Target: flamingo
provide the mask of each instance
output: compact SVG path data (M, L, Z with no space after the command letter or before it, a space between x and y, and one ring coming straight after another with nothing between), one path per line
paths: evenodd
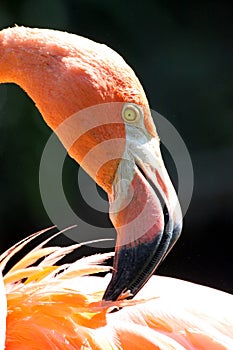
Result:
M81 165L108 194L110 206L110 217L117 232L117 239L111 277L102 278L90 275L97 272L110 271L102 263L109 255L99 255L81 259L75 262L59 266L54 265L63 257L81 245L75 244L70 247L47 247L48 239L37 246L9 270L5 272L6 263L19 251L44 232L29 236L2 254L0 262L4 275L5 293L0 283L1 299L1 347L8 349L169 349L233 349L233 321L232 298L229 294L186 282L159 276L150 278L175 243L181 232L182 218L177 196L167 173L159 149L159 138L150 114L149 105L141 84L132 70L119 55L109 48L79 36L52 30L15 27L0 31L0 83L17 83L33 99L47 124L55 131L70 155ZM115 308L121 308L118 312L108 313Z

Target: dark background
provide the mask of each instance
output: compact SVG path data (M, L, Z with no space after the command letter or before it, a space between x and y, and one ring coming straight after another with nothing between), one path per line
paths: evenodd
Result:
M177 2L144 0L143 2L128 1L54 0L32 0L16 1L0 0L0 29L16 24L26 26L50 28L64 30L88 37L96 41L105 43L120 53L135 70L145 89L152 108L160 113L173 123L183 138L189 150L193 162L195 181L193 198L184 222L183 234L173 250L158 270L158 273L188 280L218 288L233 293L233 269L232 246L233 222L232 200L233 190L233 161L232 72L233 53L231 49L232 39L232 10L229 1L181 1ZM50 133L32 102L23 91L13 85L0 85L0 192L1 196L0 207L1 251L28 234L51 225L40 198L38 173L41 154ZM73 161L67 159L64 180L66 189L75 210L89 222L99 220L101 225L109 226L107 217L87 208L81 201L75 180L77 168ZM59 239L65 245L68 240L64 237ZM89 249L88 253L95 251Z

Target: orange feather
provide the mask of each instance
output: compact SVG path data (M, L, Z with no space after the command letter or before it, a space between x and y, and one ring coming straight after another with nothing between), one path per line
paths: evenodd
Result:
M97 255L81 259L75 262L59 266L51 266L51 261L55 263L62 257L80 246L76 245L69 247L56 247L59 252L54 258L55 247L46 247L42 243L30 252L4 276L5 285L8 308L6 337L6 350L29 350L49 349L53 350L99 349L160 349L195 350L199 349L220 350L229 350L233 348L233 296L213 289L174 279L157 276L152 278L138 295L137 300L123 300L115 302L103 302L101 299L108 282L108 275L104 278L89 275L97 272L109 271L110 267L100 265L109 255ZM43 234L43 231L25 240L8 251L0 260L3 269L9 258L38 236ZM114 308L123 308L115 313L108 313ZM1 325L5 320L5 315L1 312ZM40 261L35 265L35 256ZM33 270L30 266L33 260L34 264Z

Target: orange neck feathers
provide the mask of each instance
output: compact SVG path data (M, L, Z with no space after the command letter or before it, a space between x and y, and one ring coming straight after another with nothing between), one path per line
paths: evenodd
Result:
M148 108L147 101L143 90L137 78L132 70L118 54L106 46L75 35L52 30L15 27L0 31L0 82L10 82L18 84L32 98L47 124L54 130L72 115L88 107L109 102L133 102ZM123 125L113 129L101 127L91 131L84 135L67 152L80 163L85 155L94 146L106 139L125 137ZM97 174L92 174L92 169L86 169L101 187L111 194L111 185L120 160L116 158L101 168ZM59 136L66 147L66 135ZM98 113L92 118L99 119ZM119 114L119 122L123 123ZM112 119L109 114L106 119ZM81 125L77 125L78 130Z

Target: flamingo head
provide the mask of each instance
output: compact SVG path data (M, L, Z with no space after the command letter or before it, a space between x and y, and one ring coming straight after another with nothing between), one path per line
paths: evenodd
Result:
M16 27L0 31L0 82L14 82L21 86L35 102L47 124L54 130L70 154L94 179L108 194L110 205L110 217L117 232L117 239L112 278L103 297L104 300L114 300L126 297L133 297L146 282L170 249L180 234L182 222L178 200L164 165L160 152L159 139L150 111L146 96L140 83L133 71L118 54L106 46L75 35L50 30Z

